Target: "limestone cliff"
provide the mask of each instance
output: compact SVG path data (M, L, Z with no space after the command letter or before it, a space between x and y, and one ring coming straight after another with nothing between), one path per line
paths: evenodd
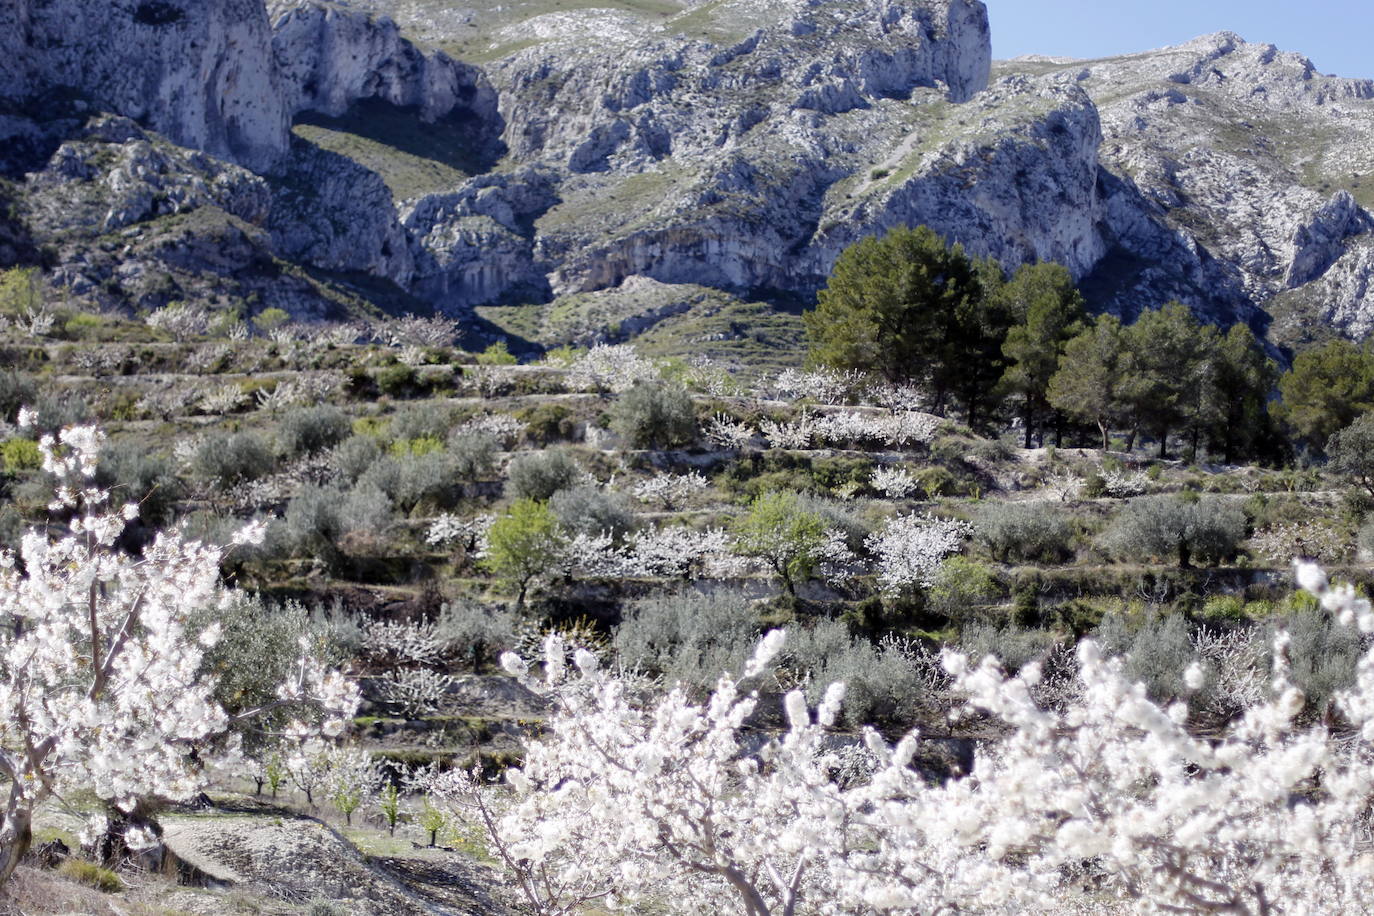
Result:
M108 306L141 307L167 300L251 288L312 314L327 309L301 288L301 277L353 277L354 289L460 314L488 302L613 301L619 333L651 327L725 295L804 303L817 291L845 245L896 226L923 223L1008 267L1045 258L1067 263L1095 305L1129 317L1176 297L1220 324L1243 320L1291 344L1338 331L1360 337L1373 330L1374 83L1320 76L1306 59L1224 33L1158 51L1094 61L1029 59L991 64L988 13L977 0L656 0L571 10L538 1L465 7L435 0L211 0L15 1L0 9L0 166L13 182L6 258L61 236L59 282ZM234 236L235 258L206 257L216 281L193 281L188 258L136 243L140 234L162 239L168 219L216 240ZM126 258L154 260L113 267L106 238L130 234ZM553 341L575 324L581 339L611 332L558 320L546 324ZM121 284L113 276L160 277L165 268L175 280ZM209 252L205 240L185 241L186 251Z

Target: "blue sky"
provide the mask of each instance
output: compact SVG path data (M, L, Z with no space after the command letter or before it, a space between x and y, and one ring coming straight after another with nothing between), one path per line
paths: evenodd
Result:
M1248 0L1125 0L985 0L991 20L994 57L1005 58L1031 53L1080 57L1104 56L1181 43L1199 35L1224 30L1234 31L1250 42L1275 44L1284 50L1301 52L1313 61L1319 71L1350 77L1374 78L1374 0Z

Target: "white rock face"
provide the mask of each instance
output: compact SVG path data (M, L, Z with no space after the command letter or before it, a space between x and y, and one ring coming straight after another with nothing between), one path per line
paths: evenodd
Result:
M1374 201L1362 184L1374 181L1374 82L1321 76L1305 57L1220 32L1173 48L1096 61L1016 61L999 64L999 72L1019 72L1038 82L1074 80L1099 106L1104 138L1099 156L1107 194L1104 230L1110 253L1094 277L1098 304L1128 316L1173 296L1218 321L1246 320L1263 327L1274 317L1281 341L1298 340L1297 324L1329 321L1353 334L1372 323L1361 315L1371 310L1362 241L1374 226L1365 206ZM1305 302L1302 316L1289 312Z
M1279 343L1301 341L1317 324L1362 337L1374 327L1374 82L1321 76L1305 58L1222 33L1158 51L1094 61L1024 58L991 66L987 11L978 0L672 0L651 12L598 8L536 14L526 4L436 8L430 0L197 0L12 0L0 6L0 93L17 100L69 85L103 108L139 121L127 154L95 156L79 143L90 110L78 107L61 123L0 116L0 163L22 161L43 204L38 236L64 219L110 233L202 206L229 213L242 235L240 268L262 247L303 265L384 278L443 309L605 290L672 287L807 297L822 285L840 252L858 238L921 222L1010 268L1048 258L1068 264L1094 305L1128 317L1178 298L1212 321L1274 328ZM461 125L486 151L441 193L395 202L372 152L338 155L291 136L290 121L304 111L339 118L374 98L425 124ZM215 196L207 164L168 155L141 128L271 176L254 191ZM434 151L398 143L394 154L419 171ZM52 201L78 198L84 181L101 191L66 213ZM421 41L445 44L466 61L422 49Z
M271 166L287 147L289 116L270 56L270 29L262 0L11 0L0 6L1 94L21 99L53 86L72 87L88 95L100 105L151 127L181 145L199 149L263 170Z
M959 112L959 117L978 128L912 157L910 173L900 178L870 180L868 193L857 202L827 213L826 224L808 248L811 275L825 278L843 249L866 235L879 234L899 226L926 224L980 256L993 256L1007 266L1049 259L1065 264L1079 278L1089 272L1107 251L1099 226L1105 214L1098 192L1098 148L1101 132L1096 109L1086 95L1074 86L1037 87L1025 80L1010 79L979 95Z
M405 38L392 20L321 2L295 6L275 5L282 11L273 23L272 48L288 109L293 113L309 110L336 117L342 115L353 102L366 98L377 98L399 107L417 107L422 119L430 122L460 106L486 118L496 117L496 97L478 70L455 62L442 53L426 54Z

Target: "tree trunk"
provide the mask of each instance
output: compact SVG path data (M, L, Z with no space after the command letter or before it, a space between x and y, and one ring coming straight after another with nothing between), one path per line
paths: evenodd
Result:
M1181 569L1191 569L1191 552L1190 545L1187 539L1180 539L1178 546L1179 565Z
M13 816L13 828L16 838L13 843L0 849L0 888L4 885L13 874L23 856L28 852L32 841L32 820L29 812L16 812Z
M1169 429L1161 430L1159 445L1159 449L1158 458L1165 461L1168 457L1167 447L1168 443Z
M1109 450L1110 445L1108 428L1105 422L1099 419L1098 424L1102 439L1102 445L1101 447L1104 452Z

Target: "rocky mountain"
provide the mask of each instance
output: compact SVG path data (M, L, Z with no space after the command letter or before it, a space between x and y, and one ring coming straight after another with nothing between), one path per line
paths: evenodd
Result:
M579 341L656 332L688 350L748 337L768 314L784 316L811 300L845 245L900 224L925 223L1010 267L1039 258L1067 263L1098 306L1127 316L1177 298L1221 324L1244 320L1282 343L1374 330L1372 203L1374 83L1320 76L1306 59L1222 33L1169 49L1098 61L991 60L988 14L977 0L640 0L528 0L466 8L442 0L272 0L17 0L0 8L0 197L0 259L42 259L66 295L121 309L157 308L179 298L253 310L275 304L307 317L370 309L444 311L494 321L518 343Z

